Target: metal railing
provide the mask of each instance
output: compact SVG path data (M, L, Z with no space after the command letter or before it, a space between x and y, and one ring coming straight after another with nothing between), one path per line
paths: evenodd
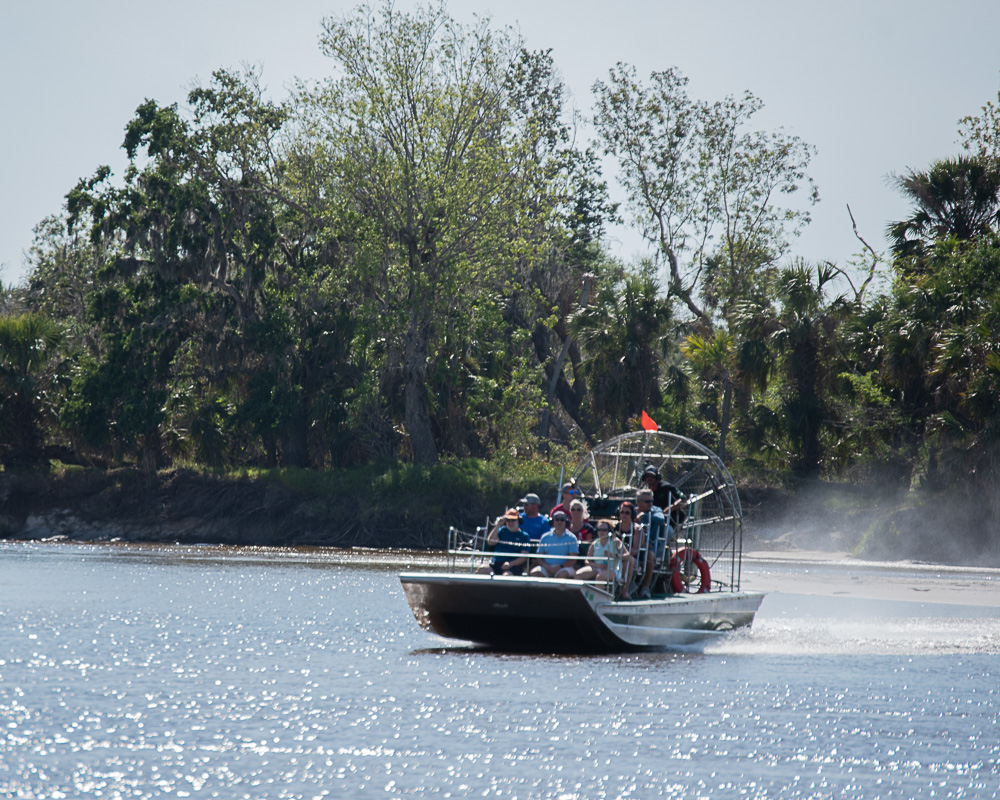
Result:
M638 525L633 529L638 535L638 543L633 532L622 536L620 552L614 557L565 556L537 552L538 540L532 540L523 554L528 560L522 575L530 577L532 567L545 557L572 561L580 566L589 561L595 568L602 564L608 565L608 577L603 580L587 580L591 585L598 586L616 597L620 596L626 572L637 589L641 584L647 561L651 556L654 560L651 588L655 595L671 594L678 581L672 581L676 569L683 591L718 591L738 588L739 544L732 528L714 518L700 519L697 501L687 508L687 519L677 526L668 525L650 553L646 526ZM447 563L449 572L490 573L490 564L498 555L487 541L489 526L480 526L470 533L454 527L449 529ZM710 586L702 587L702 574L696 553L708 564L711 577ZM625 552L635 558L635 570L626 570ZM511 558L521 557L516 553L511 553Z

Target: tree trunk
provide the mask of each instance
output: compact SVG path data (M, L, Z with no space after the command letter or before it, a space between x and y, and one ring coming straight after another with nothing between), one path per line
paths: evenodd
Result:
M823 417L821 409L821 400L816 390L818 354L815 345L806 340L793 350L796 361L796 388L800 410L803 417L801 436L801 452L797 470L800 476L810 478L818 476L821 456L819 436Z
M154 427L142 438L141 457L141 464L144 471L148 474L153 474L157 471L161 464L161 455L162 455L160 431L158 427Z
M726 454L726 442L731 422L731 414L733 387L733 383L728 370L724 370L722 377L723 398L722 399L722 409L720 417L720 432L718 452L718 456L725 464Z
M298 403L285 438L284 447L284 466L303 468L308 466L308 403L303 399Z
M569 350L569 357L573 367L574 381L572 386L565 376L565 370L561 370L556 380L556 397L566 412L578 426L588 442L593 441L596 434L597 427L590 418L584 404L586 397L586 384L579 370L579 351L576 344L571 343ZM533 330L532 339L539 362L544 365L548 376L548 370L553 368L550 357L551 352L548 343L548 329L539 324ZM550 426L555 417L550 416Z
M553 368L546 399L538 429L539 435L544 438L548 438L554 399L565 362L573 338L568 330L567 335L555 364ZM582 275L582 287L579 308L585 308L588 304L591 287L596 279L595 275L589 273Z
M427 322L422 319L417 309L412 309L410 315L410 321L403 361L404 403L404 423L409 434L415 463L423 465L431 465L437 462L438 454L426 406L425 389L429 343L429 331Z

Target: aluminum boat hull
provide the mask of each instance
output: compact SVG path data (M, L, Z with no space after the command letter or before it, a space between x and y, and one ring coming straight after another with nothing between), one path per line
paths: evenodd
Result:
M604 588L574 580L468 574L402 573L400 579L413 614L423 628L438 635L506 649L540 651L607 652L642 649L665 649L695 645L737 629L750 626L764 596L761 592L715 592L699 594L681 594L648 600L616 601Z

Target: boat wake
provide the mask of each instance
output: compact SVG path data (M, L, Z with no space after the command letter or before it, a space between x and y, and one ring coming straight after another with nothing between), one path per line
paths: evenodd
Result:
M854 619L813 617L791 618L758 618L752 630L738 631L718 642L709 643L705 648L706 654L773 655L871 655L912 656L1000 654L1000 616L985 615L972 617L870 617Z

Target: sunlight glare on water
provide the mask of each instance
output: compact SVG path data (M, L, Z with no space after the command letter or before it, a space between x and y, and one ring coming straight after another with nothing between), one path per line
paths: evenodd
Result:
M414 556L305 551L253 551L218 548L142 548L0 543L0 795L26 798L139 797L302 798L399 796L533 798L913 798L995 798L1000 779L999 610L914 603L874 604L777 592L767 597L752 632L733 635L699 653L654 653L593 657L517 655L485 651L435 637L416 627L395 576Z

